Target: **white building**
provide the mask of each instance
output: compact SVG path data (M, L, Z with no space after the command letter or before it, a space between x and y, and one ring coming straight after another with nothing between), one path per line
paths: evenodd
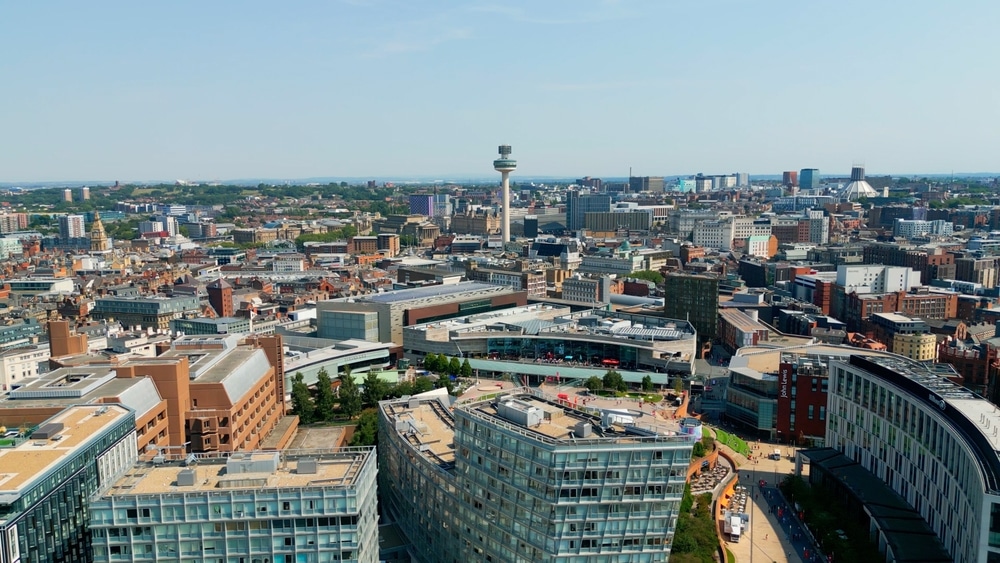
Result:
M829 241L829 221L823 211L811 210L807 212L807 217L809 221L810 242L818 244L827 244Z
M923 519L957 563L985 562L1000 559L1000 487L1000 440L995 431L1000 425L1000 411L985 399L950 381L957 374L949 364L923 364L900 356L882 358L853 356L848 360L835 360L830 363L826 443L857 463L900 495ZM882 530L872 529L881 549L885 543L880 537Z
M305 270L305 261L303 255L296 253L289 253L287 254L279 254L275 256L272 262L272 270L277 273L297 273Z
M909 238L931 234L949 236L953 233L953 223L942 220L918 220L896 219L893 230L896 237Z
M890 293L900 291L908 291L913 287L921 286L921 273L911 268L880 265L839 265L837 272L836 283L844 288L845 293L872 294Z
M48 343L14 349L0 354L0 390L5 392L11 389L12 385L26 378L33 377L40 373L40 365L44 364L41 371L47 371L47 365L50 355Z
M731 250L734 237L733 229L734 225L733 220L729 218L699 222L694 228L692 232L692 242L696 245L708 248L717 249L726 251Z
M138 230L140 235L145 233L160 232L165 230L164 225L162 221L143 221L138 223Z
M87 236L84 223L84 217L81 215L64 215L59 217L59 230L61 239L82 238Z

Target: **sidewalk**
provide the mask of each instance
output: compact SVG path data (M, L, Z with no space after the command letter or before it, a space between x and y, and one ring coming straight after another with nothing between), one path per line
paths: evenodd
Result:
M776 488L778 481L794 471L794 463L786 454L790 448L761 443L758 449L753 450L754 461L719 443L723 451L735 461L739 484L749 489L747 509L750 518L749 528L739 542L733 544L722 534L724 546L732 552L739 563L748 563L754 558L768 562L807 563L803 549L809 545L796 519L782 509L783 524L776 513L776 507L783 501ZM758 459L757 454L764 456L766 452L778 446L783 454L780 460ZM810 548L810 563L814 554ZM761 481L766 482L764 487L759 486ZM717 516L717 522L721 517L721 512ZM720 498L720 508L724 500Z

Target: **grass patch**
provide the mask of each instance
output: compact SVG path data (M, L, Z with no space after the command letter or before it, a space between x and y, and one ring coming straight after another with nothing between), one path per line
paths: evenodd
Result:
M715 429L716 433L716 437L719 442L729 447L734 451L745 456L750 456L750 449L747 442L737 436L728 433L720 429Z
M730 551L727 547L725 550L727 563L736 563L736 558L732 551Z

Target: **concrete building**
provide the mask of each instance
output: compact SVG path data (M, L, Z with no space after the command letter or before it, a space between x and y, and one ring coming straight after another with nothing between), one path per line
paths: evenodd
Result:
M377 333L376 342L392 342L398 345L402 344L402 331L404 327L434 319L443 319L456 316L527 305L527 292L480 282L463 282L457 284L398 290L384 293L322 301L317 304L318 337L342 340L352 338L369 339Z
M778 251L778 239L773 235L767 236L752 236L747 238L745 252L748 255L768 259L774 256Z
M730 352L734 352L740 348L762 344L768 340L770 329L757 319L757 311L744 312L733 308L726 308L719 311L719 327L722 343Z
M725 251L731 250L734 237L733 230L734 225L732 219L719 219L702 221L693 227L692 236L692 241L694 245Z
M84 217L81 215L64 215L59 217L58 223L59 225L59 237L63 240L79 238L83 238L87 236L84 223Z
M163 329L168 329L172 320L182 318L186 314L195 315L199 314L201 307L198 296L153 297L143 298L109 296L97 299L95 307L91 314L94 319L101 319L118 321L127 326L140 326L144 328Z
M934 334L928 333L913 333L909 334L901 333L897 333L893 336L891 350L895 353L899 354L913 360L922 362L927 361L935 361L937 358L937 340Z
M607 276L585 276L577 274L570 278L565 279L562 283L562 300L575 301L595 304L610 303L611 289L611 279Z
M821 245L829 244L829 218L825 216L824 211L810 210L807 214L810 235L809 242Z
M120 477L136 460L135 417L130 409L115 405L89 405L70 407L49 418L13 447L0 448L0 463L4 476L0 483L0 561L7 563L46 563L89 561L91 542L87 509L90 498L103 485Z
M208 318L201 317L189 319L177 319L170 321L170 331L179 332L185 335L222 334L248 334L252 332L250 319L246 317L230 317Z
M811 344L775 347L773 343L762 346L741 348L730 360L724 412L727 421L740 426L762 439L784 443L822 445L826 444L827 397L828 389L827 366L831 358L844 358L856 354L886 356L887 352L821 344Z
M666 561L669 556L693 441L700 432L700 423L692 423L696 434L688 436L676 421L642 420L615 424L613 416L591 408L579 408L524 387L491 400L464 403L453 410L438 395L380 402L379 487L388 516L395 518L421 560L454 563L470 561L529 561L542 563L599 560L613 562Z
M648 176L643 177L629 177L629 193L648 192L664 192L664 177Z
M842 265L837 268L836 284L844 289L845 293L873 294L908 291L912 288L920 285L920 273L911 268L877 265L862 266L858 265Z
M262 228L244 228L242 229L234 229L230 232L233 236L233 242L237 244L262 244L276 240L278 238L276 229Z
M36 376L41 372L47 371L50 354L48 344L37 344L17 347L0 353L0 391L5 392L11 389L13 385L17 384L24 379Z
M586 213L606 213L611 211L611 196L603 193L582 194L576 190L569 190L566 195L566 226L569 231L576 231L585 228Z
M831 361L827 443L901 496L920 516L938 538L950 557L957 563L981 562L1000 557L1000 546L991 538L1000 533L1000 520L991 516L1000 512L1000 440L992 432L1000 423L1000 416L994 404L948 380L958 377L951 365L921 363L897 356L882 358L853 356L848 360ZM875 527L871 530L881 548L884 544L882 531Z
M949 236L953 234L953 223L942 220L934 220L930 221L922 220L918 220L896 219L893 228L893 232L894 236L909 239L922 236L931 235Z
M72 293L76 290L72 278L54 278L32 277L30 278L19 278L6 280L6 283L10 285L10 290L12 294L28 296L51 294L63 294Z

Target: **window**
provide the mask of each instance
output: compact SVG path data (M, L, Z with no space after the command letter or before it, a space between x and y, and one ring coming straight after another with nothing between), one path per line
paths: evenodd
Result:
M807 414L808 419L811 420L814 418L814 405L809 404L811 405L808 405Z

